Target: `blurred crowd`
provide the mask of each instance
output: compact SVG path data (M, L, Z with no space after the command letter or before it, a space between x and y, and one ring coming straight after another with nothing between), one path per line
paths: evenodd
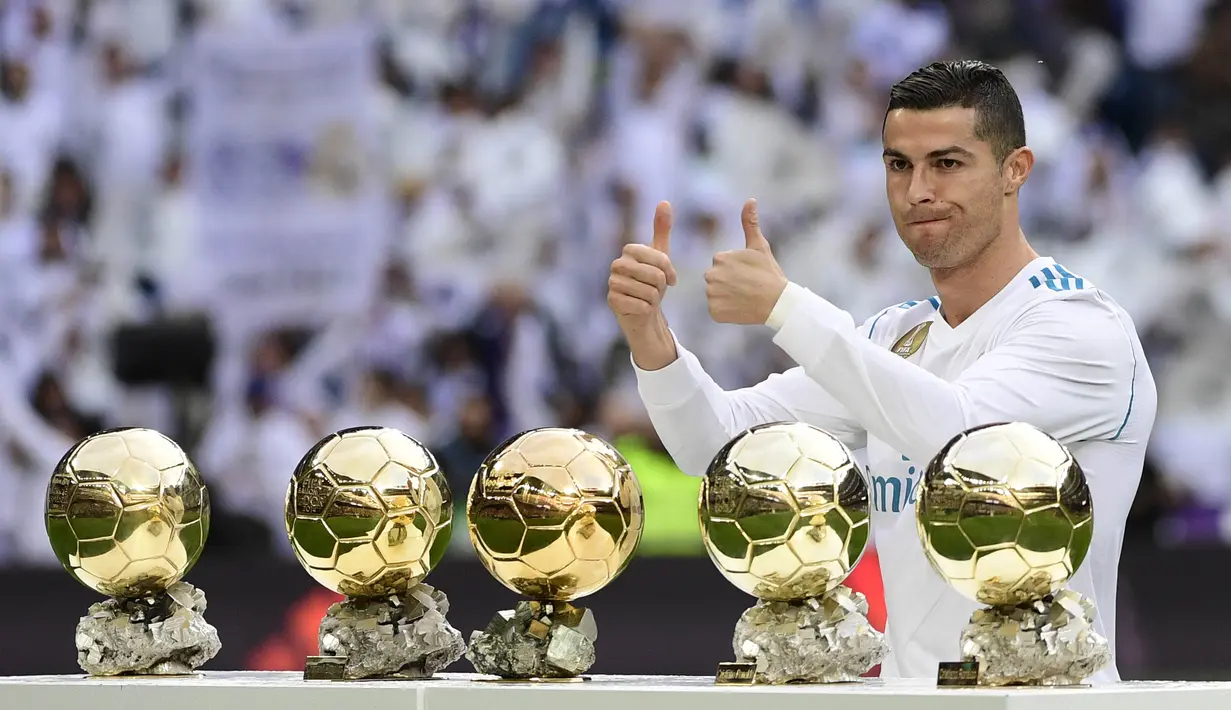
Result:
M625 350L605 303L607 267L625 242L648 240L653 206L665 198L676 206L671 256L681 277L664 304L675 331L723 386L738 387L790 366L763 330L713 324L707 316L702 275L714 252L742 245L737 211L745 197L758 197L764 229L789 276L863 319L887 305L932 294L927 275L899 244L885 206L879 134L889 85L935 58L978 57L1004 68L1022 97L1037 167L1023 195L1025 228L1036 247L1117 297L1146 338L1163 401L1141 501L1145 531L1164 545L1231 536L1231 380L1222 363L1231 343L1231 152L1231 1L1215 0L0 0L0 564L53 564L40 521L46 476L73 440L104 427L151 426L178 438L206 474L221 521L217 534L244 544L264 536L277 551L286 481L298 458L322 435L348 425L377 424L399 428L433 447L462 499L478 462L506 436L539 425L577 426L612 439L644 464L662 518L688 518L696 486L678 485L639 404ZM184 135L193 118L192 41L200 32L295 33L359 22L376 30L379 79L372 87L390 214L381 292L369 313L310 331L273 324L246 356L241 392L152 374L210 347L208 321L193 294L196 212Z

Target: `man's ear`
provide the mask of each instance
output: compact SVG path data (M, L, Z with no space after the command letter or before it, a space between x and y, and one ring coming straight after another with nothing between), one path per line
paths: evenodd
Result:
M1033 167L1035 158L1030 148L1022 147L1013 151L1005 160L1003 172L1005 179L1005 194L1009 195L1018 192L1028 179Z

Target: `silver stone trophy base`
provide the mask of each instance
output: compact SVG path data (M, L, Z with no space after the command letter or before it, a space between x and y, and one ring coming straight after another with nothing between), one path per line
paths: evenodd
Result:
M136 675L189 675L217 654L221 647L217 631L204 620L203 613L207 606L204 593L187 583L179 582L165 591L138 598L125 599L111 598L91 606L87 615L80 619L76 632L76 645L79 666L90 675L101 676Z
M485 630L473 632L466 655L478 672L510 680L561 680L577 678L594 664L597 630L592 611L561 602L521 601L514 609L498 612Z
M795 601L761 601L744 612L736 626L733 642L737 663L755 664L755 682L768 684L853 682L881 662L889 650L883 635L870 624L867 618L868 605L864 595L840 584L822 597Z
M1093 626L1094 607L1091 601L1067 589L1038 601L1011 607L989 607L976 611L960 636L964 659L979 661L979 685L996 686L1026 685L1031 686L1077 686L1111 662L1111 653L1107 640L1096 632Z
M321 655L309 659L305 666L305 680L406 679L424 679L452 664L462 656L465 646L461 633L450 625L446 618L449 604L445 593L425 584L418 584L405 594L372 599L348 598L331 606L322 620L317 636Z

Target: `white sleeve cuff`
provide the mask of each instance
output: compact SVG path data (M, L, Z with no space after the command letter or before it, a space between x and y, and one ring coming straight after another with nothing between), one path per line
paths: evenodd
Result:
M805 294L808 293L807 289L789 281L764 324L778 332L785 324L795 310Z
M639 367L630 355L630 361L634 370L639 393L644 403L650 407L673 407L687 400L701 388L701 381L696 372L701 369L699 361L676 340L677 358L669 364L657 370L645 370Z

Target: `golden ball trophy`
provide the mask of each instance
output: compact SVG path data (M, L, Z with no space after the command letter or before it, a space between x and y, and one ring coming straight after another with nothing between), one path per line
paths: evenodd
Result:
M1003 423L975 427L955 437L931 460L920 485L916 509L918 527L925 552L935 570L958 592L987 607L976 611L961 634L962 662L942 663L937 680L942 685L1078 685L1112 659L1107 641L1093 629L1093 603L1064 587L1085 558L1093 536L1092 500L1083 471L1066 447L1045 433L1025 423Z
M814 683L853 682L881 661L889 650L884 638L867 620L867 598L842 584L861 558L868 540L870 508L867 483L847 447L827 432L803 423L774 423L755 426L732 439L713 459L700 490L699 513L705 546L713 562L730 582L759 600L739 618L732 641L737 662L719 664L717 683Z
M208 536L210 509L208 491L197 469L176 442L150 429L128 428L105 431L79 440L61 459L50 479L45 506L46 531L55 554L75 580L111 598L92 605L78 624L76 634L77 664L90 675L190 675L222 649L216 630L204 620L205 594L180 579L195 565Z
M464 649L463 637L446 619L449 606L446 595L422 582L443 556L451 533L453 510L449 486L435 458L427 448L404 433L389 428L361 427L343 430L325 437L306 453L294 472L286 497L286 531L298 561L318 583L347 597L329 608L318 630L319 655L307 658L304 674L306 680L425 679L459 659Z
M644 516L641 488L629 464L612 445L590 434L573 429L547 428L526 431L501 444L486 458L472 482L466 507L471 540L486 570L508 588L531 599L519 602L513 610L499 611L486 628L473 633L466 656L479 672L505 679L565 680L578 678L594 664L597 629L592 612L569 603L603 588L620 574L632 558L640 540Z

